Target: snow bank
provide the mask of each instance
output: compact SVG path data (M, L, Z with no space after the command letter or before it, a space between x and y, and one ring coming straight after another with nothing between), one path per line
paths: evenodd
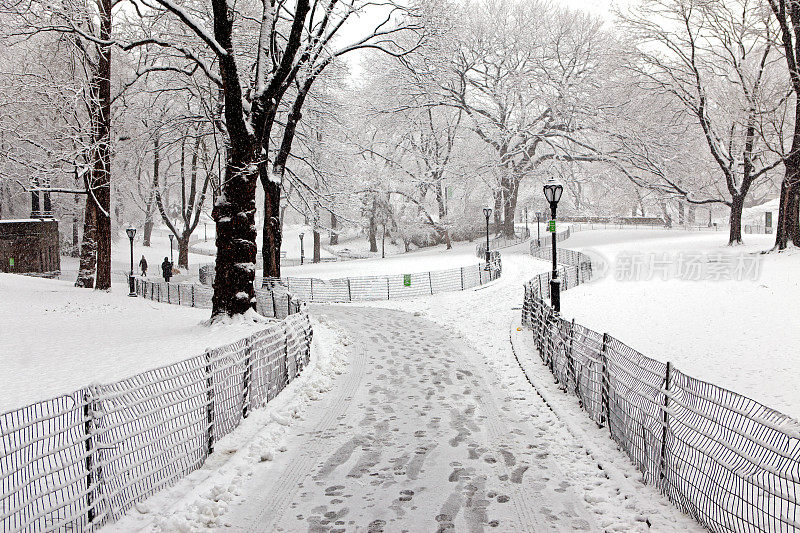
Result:
M800 315L797 311L800 298L800 254L794 252L759 254L773 245L774 235L744 235L745 246L728 247L726 235L677 232L655 236L616 231L588 231L578 233L563 244L569 248L604 256L609 268L604 278L572 289L562 296L562 315L596 331L606 331L647 356L663 361L670 361L685 373L745 395L800 420L800 390L795 381L800 372ZM701 279L697 281L670 278L663 280L660 275L638 281L619 280L620 265L633 254L652 254L674 260L682 254L694 254L707 262L720 254L734 254L760 261L760 268L756 279L728 280Z
M0 274L0 345L4 349L0 361L0 373L3 377L3 390L0 396L0 412L73 391L92 382L106 382L118 380L154 367L162 366L194 356L209 348L231 343L263 327L263 324L249 319L207 327L201 323L209 318L209 311L154 302L143 298L127 297L127 288L120 285L110 292L74 288L72 282L35 278L10 274Z

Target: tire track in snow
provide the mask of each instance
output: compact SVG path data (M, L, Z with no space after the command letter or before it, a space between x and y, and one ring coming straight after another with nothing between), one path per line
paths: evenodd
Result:
M313 469L323 455L324 448L330 445L325 439L313 438L308 447L276 478L265 476L263 485L247 488L264 496L254 503L252 496L247 502L248 507L259 506L261 510L246 529L226 528L227 531L242 531L257 532L272 531L273 525L285 513L290 502L300 489L299 484ZM336 397L326 408L322 417L307 434L322 435L338 424L339 419L343 416L365 374L366 368L366 349L362 342L356 350L350 364L350 370L345 376L341 387L335 387ZM238 509L231 513L231 520L235 521Z

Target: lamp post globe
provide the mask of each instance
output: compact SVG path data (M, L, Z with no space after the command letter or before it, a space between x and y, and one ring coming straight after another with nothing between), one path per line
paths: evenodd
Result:
M136 297L135 287L134 272L134 261L133 242L137 229L131 226L126 229L126 233L129 238L130 242L130 262L129 285L129 297Z
M492 213L492 208L488 207L484 207L483 212L485 217L486 225L486 246L485 255L486 269L489 270L490 256L491 258L490 252L489 229L489 220Z
M551 301L552 306L555 312L560 312L560 280L558 279L557 260L557 250L555 224L558 203L563 193L563 186L554 177L550 177L543 187L543 191L546 199L550 205L552 225L550 229L552 236L552 272L550 285Z
M302 231L300 234L299 232L299 237L301 246L300 255L300 264L303 265L304 263L304 249L303 242L304 234Z

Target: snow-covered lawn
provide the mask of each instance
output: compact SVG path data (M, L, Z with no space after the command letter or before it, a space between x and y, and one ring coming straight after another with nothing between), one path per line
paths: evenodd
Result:
M384 258L362 259L328 263L308 264L292 267L283 267L281 271L282 275L288 277L313 277L323 279L366 276L406 274L436 270L441 270L476 265L482 260L475 255L475 243L456 243L451 250L446 250L444 246L432 247Z
M169 231L163 228L155 228L151 236L151 247L142 246L142 232L138 231L134 240L134 270L138 275L140 258L144 255L148 263L148 276L161 279L160 265L165 257L170 257L170 242L168 236ZM112 243L112 283L117 284L123 282L130 269L130 241L124 233ZM74 281L77 277L79 262L77 258L61 256L61 280ZM200 265L213 262L214 258L207 255L189 253L189 274L196 277ZM173 258L176 267L178 260L178 250L176 242L173 246ZM194 237L202 235L202 227L195 232ZM207 244L213 244L213 240L209 240ZM175 278L180 281L180 276Z
M144 298L128 298L126 287L118 282L111 293L75 288L70 281L51 280L8 274L0 274L0 373L3 377L0 412L73 391L90 383L114 381L140 372L194 356L209 348L217 347L237 340L252 332L258 325L248 324L204 326L200 323L209 318L209 311L153 302Z
M624 231L587 231L578 233L561 244L567 248L586 251L604 258L609 268L603 278L570 290L562 296L562 315L597 331L607 332L647 356L663 361L671 361L683 372L753 398L800 420L800 388L796 385L800 371L800 253L795 250L782 253L758 254L773 245L773 235L744 235L745 246L727 247L725 235L676 232L654 234ZM743 272L742 279L712 279L732 264L748 268L755 263L759 268L757 273ZM638 276L631 273L637 262L641 271ZM692 257L700 262L695 268L691 266ZM727 253L734 257L729 264L724 257ZM667 280L661 279L666 268Z

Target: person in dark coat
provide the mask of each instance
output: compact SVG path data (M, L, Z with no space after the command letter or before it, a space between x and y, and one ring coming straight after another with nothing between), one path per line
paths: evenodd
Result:
M172 264L166 256L161 265L162 273L164 278L166 282L169 282L172 276Z
M147 262L144 255L143 255L139 263L139 266L143 277L145 277L147 274L148 263Z

